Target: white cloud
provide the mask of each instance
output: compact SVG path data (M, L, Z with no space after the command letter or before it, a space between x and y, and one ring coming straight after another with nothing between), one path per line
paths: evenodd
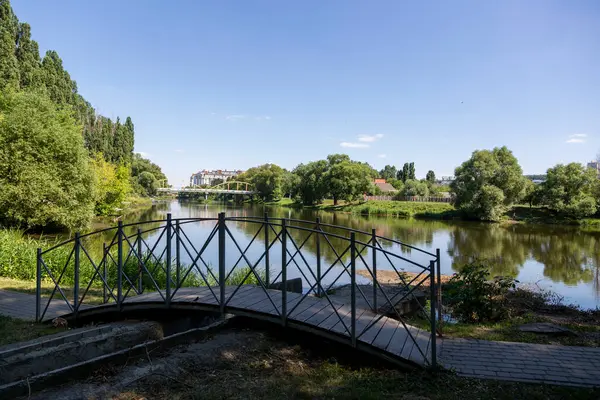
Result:
M340 145L341 147L350 148L367 148L371 146L365 143L347 142L341 142Z
M255 119L256 120L260 121L261 120L269 120L272 118L269 116L256 116Z
M387 157L386 154L379 154L378 157L381 158L386 158Z
M586 142L587 134L573 134L569 136L569 137L566 141L566 143L574 144L577 143L584 143Z
M141 157L147 158L151 156L151 154L141 151L137 151L133 153L139 154Z
M226 120L235 121L246 118L246 116L244 115L238 114L234 114L236 115L227 115L225 118Z
M373 135L360 135L357 139L361 142L370 142L368 143L374 142L382 138L383 138L384 135L382 134L377 134Z

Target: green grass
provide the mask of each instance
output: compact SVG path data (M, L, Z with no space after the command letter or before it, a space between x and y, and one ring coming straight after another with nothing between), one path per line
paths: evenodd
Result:
M33 322L8 317L0 315L0 346L18 342L31 340L39 337L64 331L67 328L56 328L50 325L33 323Z
M345 212L354 214L388 216L407 218L452 219L460 217L460 213L450 204L446 203L427 202L387 201L348 202L340 201L335 206L332 199L326 199L320 204L312 206L303 206L288 199L285 201L276 202L271 204L287 207L340 212Z
M444 336L496 341L517 342L574 346L600 347L600 310L581 310L575 306L562 304L560 298L551 292L519 288L506 296L505 308L507 312L507 317L501 320L472 323L460 322L442 323L442 332ZM519 331L518 327L524 324L541 322L550 323L569 329L574 334L568 335L539 334ZM414 325L426 330L430 331L430 321L420 316L409 318L410 324ZM451 300L442 294L444 309L451 313Z
M354 214L369 215L383 215L399 217L406 217L446 219L454 217L457 213L453 206L447 203L423 202L387 201L370 201L362 203L338 206L340 210L349 212Z

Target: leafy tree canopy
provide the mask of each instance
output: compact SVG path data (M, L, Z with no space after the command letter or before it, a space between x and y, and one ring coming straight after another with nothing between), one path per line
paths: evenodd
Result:
M597 199L599 184L596 170L586 168L577 163L571 163L567 165L560 164L547 170L547 178L543 185L543 197L549 208L560 213L579 218L595 214L597 210Z
M20 226L26 228L49 226L60 228L80 229L90 221L94 208L93 187L94 178L87 153L83 146L80 126L75 121L68 110L59 107L43 95L30 92L0 92L0 218L3 224Z
M500 219L503 213L507 211L512 205L524 197L526 185L521 168L517 160L509 149L504 147L488 150L474 151L471 158L455 169L455 179L450 188L455 194L455 206L464 211L473 218L495 221Z

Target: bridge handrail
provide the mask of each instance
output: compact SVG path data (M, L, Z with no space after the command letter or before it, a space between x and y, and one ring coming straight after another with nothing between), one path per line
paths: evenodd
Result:
M379 235L377 235L377 238L392 242L401 246L409 248L431 256L433 257L437 257L437 254L432 253L417 247L408 244L395 239L390 238ZM372 232L363 231L355 228L347 227L325 223L319 221L320 226L328 227L336 229L341 229L345 230L349 232L353 232L363 234L367 236L372 236ZM275 220L281 220L285 219L286 221L303 223L308 224L315 224L316 221L303 220L290 218L272 217L268 217L268 221ZM265 219L260 219L260 217L228 217L227 220L234 220L238 218L242 218L253 219L255 218L259 221L265 222Z
M380 252L394 257L412 264L425 270L429 270L429 267L427 267L386 250L358 240L354 240L356 244L364 245L365 248L370 248ZM316 229L307 228L295 225L286 225L286 227L302 231L322 234L329 237L332 237L344 240L348 240L348 237L337 234ZM266 220L255 219L250 220L244 220L244 222L253 222L259 224L264 224ZM272 223L270 217L268 223L273 226L283 226L283 223ZM356 233L364 233L368 235L372 234L348 228L348 230L353 231ZM226 220L239 221L243 221L238 218L234 217ZM289 219L279 218L272 218L276 220L284 220L289 221ZM317 222L303 221L304 222L315 224ZM339 228L339 226L329 225L327 226ZM426 253L435 257L437 255L430 253ZM388 240L390 239L384 238Z

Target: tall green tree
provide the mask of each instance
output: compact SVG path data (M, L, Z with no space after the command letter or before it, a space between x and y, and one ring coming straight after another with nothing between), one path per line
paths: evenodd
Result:
M15 54L18 62L20 77L20 86L22 89L27 88L40 88L42 83L40 80L41 64L39 53L39 47L36 41L31 39L31 28L29 24L25 23L21 23L19 26L18 36Z
M455 169L455 179L451 186L451 190L455 193L455 206L467 213L471 217L483 220L496 221L515 203L522 199L525 194L526 183L520 166L517 160L509 149L504 147L488 150L473 151L471 158Z
M358 198L363 194L369 192L372 188L372 180L370 167L364 164L352 161L348 158L338 162L336 157L328 156L329 166L326 176L327 186L332 197L335 205L337 205L339 200L353 201Z
M406 180L410 179L410 164L408 163L404 163L401 173L400 170L398 174L398 179L402 181L403 183L407 181Z
M76 83L71 79L69 74L63 67L63 63L57 52L52 50L48 50L42 61L42 80L45 85L48 94L53 101L60 105L64 105L68 104L73 105L75 99L74 95L77 91Z
M72 117L69 110L57 106L48 98L40 93L28 92L0 92L0 220L3 225L19 226L24 228L43 227L53 227L75 229L85 227L92 217L94 208L94 177L82 139L81 128Z
M426 175L426 181L430 184L434 184L436 180L436 176L433 170L429 170Z
M17 37L18 20L14 14L12 8L8 0L0 0L0 89L7 88L18 89L20 79L18 61L15 53L15 49Z
M392 179L396 179L398 171L397 170L395 166L387 165L379 172L380 177L387 180L388 181Z
M412 162L409 164L408 173L408 179L415 180L416 178L414 162Z
M544 198L549 208L557 212L578 218L589 216L595 214L597 210L597 199L599 186L597 172L593 169L589 169L577 163L572 163L565 165L559 164L552 168L548 169L546 181L543 184L544 194Z
M301 202L306 205L313 205L322 202L328 193L327 180L327 176L329 168L329 163L324 160L314 161L306 164L299 164L292 172L298 177L297 180L298 184L295 191Z
M238 180L249 182L253 184L260 197L263 201L270 201L279 199L284 196L283 189L285 170L277 165L275 164L264 164L257 167L250 168L242 174L238 176Z

